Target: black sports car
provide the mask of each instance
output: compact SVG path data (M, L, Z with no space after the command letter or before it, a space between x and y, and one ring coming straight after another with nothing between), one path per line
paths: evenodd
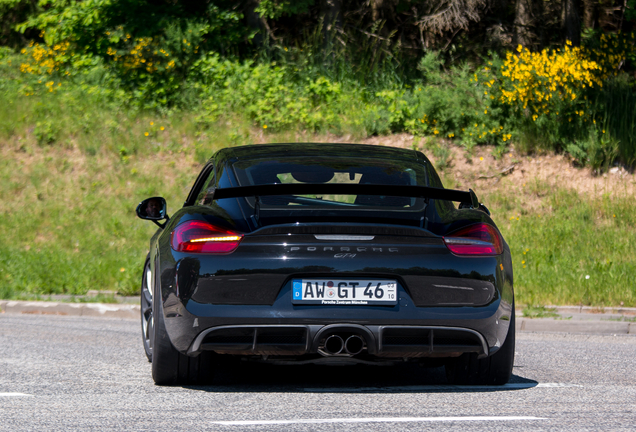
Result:
M168 218L163 197L148 198L139 204L136 214L143 219L152 220L160 227L152 238L142 280L141 305L144 349L152 365L152 376L157 385L206 381L220 360L231 356L263 361L330 364L414 361L433 366L445 366L449 382L459 384L506 384L512 372L515 341L513 275L510 250L486 209L472 191L445 190L430 161L419 151L366 145L303 143L247 146L220 150L207 163L196 180L182 208Z

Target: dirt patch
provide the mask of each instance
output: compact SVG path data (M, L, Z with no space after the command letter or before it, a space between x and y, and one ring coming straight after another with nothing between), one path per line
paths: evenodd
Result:
M449 171L457 178L459 183L466 187L473 183L475 188L491 190L501 187L512 188L520 192L530 189L539 194L541 189L563 188L577 191L581 195L600 196L604 195L617 196L634 195L636 188L636 177L623 168L616 167L601 175L595 175L591 169L575 167L571 160L566 155L552 154L526 156L520 155L512 151L497 159L492 156L493 148L483 147L478 149L473 157L465 158L462 149L453 148L453 162ZM501 182L505 178L507 182Z

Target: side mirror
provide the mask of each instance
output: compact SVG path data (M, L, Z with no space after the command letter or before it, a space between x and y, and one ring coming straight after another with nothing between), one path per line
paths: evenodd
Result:
M160 226L162 225L155 222L164 219L169 219L167 213L167 203L163 197L152 197L144 200L137 206L136 211L138 217L145 220L150 220L156 223Z

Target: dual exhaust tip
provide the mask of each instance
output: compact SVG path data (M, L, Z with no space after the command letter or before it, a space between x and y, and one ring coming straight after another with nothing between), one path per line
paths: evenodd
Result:
M343 351L350 355L356 355L363 351L364 345L364 341L359 335L352 335L346 338L346 342L340 335L330 335L325 339L324 346L324 350L327 354L332 355L342 354Z

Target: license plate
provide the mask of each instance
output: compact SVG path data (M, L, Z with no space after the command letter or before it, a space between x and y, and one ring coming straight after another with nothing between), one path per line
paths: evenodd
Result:
M393 280L360 280L294 279L292 283L292 304L301 304L340 305L397 305L397 282Z

